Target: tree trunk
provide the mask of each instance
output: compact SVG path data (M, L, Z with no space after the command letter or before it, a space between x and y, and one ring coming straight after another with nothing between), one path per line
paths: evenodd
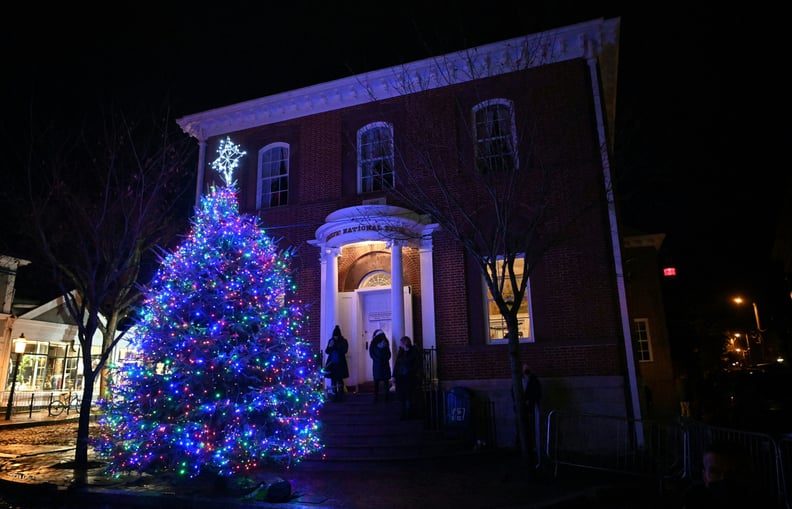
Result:
M525 413L522 408L524 403L524 394L522 372L522 360L520 359L519 344L519 330L518 321L516 317L516 310L510 310L509 315L505 315L508 332L508 344L512 383L512 391L520 450L522 458L527 462L533 461L532 446L532 437L529 436L528 424L525 419Z
M80 408L78 424L77 439L75 452L74 465L74 470L88 470L89 427L91 415L91 410L96 372L86 368L84 372L84 383L83 394Z

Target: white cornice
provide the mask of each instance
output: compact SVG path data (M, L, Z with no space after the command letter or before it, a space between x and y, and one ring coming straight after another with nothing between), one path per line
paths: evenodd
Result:
M6 255L0 255L0 268L8 269L13 272L17 270L17 268L29 265L32 263L28 260Z
M605 47L618 43L620 21L618 17L608 20L600 19L482 46L389 68L340 79L182 117L176 121L184 132L201 141L217 136L255 127L399 96L543 65L579 58L595 58Z

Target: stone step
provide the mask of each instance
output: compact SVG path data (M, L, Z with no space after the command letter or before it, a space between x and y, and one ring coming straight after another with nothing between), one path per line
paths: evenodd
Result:
M460 441L446 439L438 434L425 431L423 419L401 420L401 406L391 394L390 401L381 400L374 404L372 392L346 393L341 402L328 401L319 412L323 450L314 455L304 458L300 465L302 469L324 468L331 464L335 469L344 464L396 462L453 454L461 448Z
M334 446L326 446L320 453L305 457L299 465L302 470L319 470L329 468L342 468L346 465L352 466L367 463L374 465L448 457L459 455L468 452L461 446L459 441L451 440L435 440L433 441L424 441L418 444L400 445L357 446L351 445L338 447Z
M393 401L373 403L370 395L355 395L340 402L334 402L326 403L319 411L320 416L324 419L333 420L342 420L358 418L364 418L376 422L386 421L395 416L398 421L400 414L400 403ZM357 402L356 400L365 400L365 402Z
M325 445L353 445L366 444L375 445L383 443L396 443L400 444L419 443L423 441L423 430L420 422L412 421L389 425L387 429L376 426L357 426L341 430L325 427L320 432Z

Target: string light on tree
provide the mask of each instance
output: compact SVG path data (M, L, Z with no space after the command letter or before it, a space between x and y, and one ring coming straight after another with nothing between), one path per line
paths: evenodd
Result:
M290 273L291 250L280 250L252 216L239 215L233 173L243 152L228 139L219 145L220 156L211 166L223 175L226 185L203 196L186 239L175 251L166 255L149 286L130 339L140 357L119 367L114 377L114 398L101 402L100 435L94 442L95 451L108 461L108 470L115 475L127 472L171 472L190 478L206 473L222 477L242 475L270 466L287 467L320 450L318 411L325 401L315 354L302 336L307 317L302 303L295 299L296 289Z

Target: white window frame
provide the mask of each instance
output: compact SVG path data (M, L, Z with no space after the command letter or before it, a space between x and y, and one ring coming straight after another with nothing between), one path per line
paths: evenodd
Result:
M276 142L267 145L260 149L258 155L256 206L257 209L268 208L274 208L288 205L289 199L290 147L288 143L280 142ZM285 149L285 158L277 161L264 161L265 156L276 149ZM280 170L285 162L285 173L279 173L273 176L272 172L275 162ZM285 181L286 184L285 189L272 190L272 184L276 183L280 185ZM278 202L273 205L272 200L273 195L278 195ZM286 195L285 199L281 201L280 196L284 191Z
M366 125L357 131L357 190L358 194L381 191L387 188L382 184L382 180L391 180L386 185L391 186L395 184L393 125L387 122L375 122ZM388 138L385 142L388 146L383 148L381 143L371 151L370 146L375 146L374 141L369 142L365 137L375 130L379 131L384 129L388 134ZM383 164L390 168L389 172L377 175L370 169ZM380 139L375 141L384 141Z
M635 355L639 362L653 362L652 344L649 324L649 320L645 318L639 318L633 320L632 334L634 339L635 351Z
M485 277L482 273L484 312L487 334L487 343L493 345L508 344L507 332L505 320L500 314L493 300L486 282ZM521 308L522 311L517 316L521 332L526 335L519 337L520 343L530 343L534 342L534 334L530 278L529 278L526 284L526 289ZM515 269L522 264L523 255L515 256ZM498 270L503 266L503 258L498 258ZM504 286L504 290L508 287Z
M472 121L475 143L475 165L481 171L493 171L499 168L491 161L497 158L509 161L511 167L505 169L509 171L519 169L517 153L517 138L513 102L503 98L494 98L475 105L472 110ZM485 122L479 122L479 114L488 110L500 112L505 107L508 117L503 124L501 115L489 115ZM497 153L491 150L481 150L485 147L497 147L507 147L507 150L502 150ZM482 129L482 126L498 126L497 133L493 128ZM479 163L483 159L489 159L488 163Z

